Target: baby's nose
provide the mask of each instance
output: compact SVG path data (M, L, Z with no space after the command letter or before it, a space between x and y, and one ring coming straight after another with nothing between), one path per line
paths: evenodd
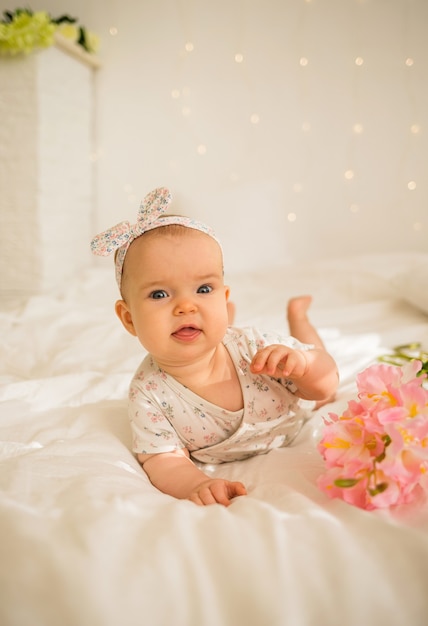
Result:
M196 304L193 300L189 299L181 299L176 305L174 309L174 314L177 315L182 315L196 312L197 308Z

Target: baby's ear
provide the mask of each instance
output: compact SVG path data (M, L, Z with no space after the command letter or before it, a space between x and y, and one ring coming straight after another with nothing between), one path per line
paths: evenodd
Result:
M123 300L118 300L115 304L115 310L116 314L120 320L127 331L131 334L135 336L137 335L132 319L131 313L130 312L125 301Z

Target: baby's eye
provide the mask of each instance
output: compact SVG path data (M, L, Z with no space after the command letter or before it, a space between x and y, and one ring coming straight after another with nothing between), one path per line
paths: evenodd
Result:
M152 299L162 299L168 297L168 295L166 291L162 290L156 290L152 292L149 297Z
M212 291L212 287L209 285L203 285L198 288L197 293L209 293Z

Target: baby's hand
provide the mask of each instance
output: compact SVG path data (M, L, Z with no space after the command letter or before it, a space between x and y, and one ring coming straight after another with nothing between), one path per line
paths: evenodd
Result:
M237 496L247 495L246 489L242 483L238 482L232 482L222 479L209 479L202 483L189 495L188 499L198 505L208 505L218 503L228 507L231 503L231 499Z
M278 378L287 378L298 379L305 375L307 368L307 363L304 352L290 348L280 344L273 344L259 350L255 355L250 365L251 371L256 374L264 374Z

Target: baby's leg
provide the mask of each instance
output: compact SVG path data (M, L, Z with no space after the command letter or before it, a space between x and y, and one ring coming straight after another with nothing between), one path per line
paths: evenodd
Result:
M303 343L312 344L317 348L326 349L314 326L311 323L307 315L307 311L312 301L311 296L299 296L289 300L287 310L287 318L291 335L299 340ZM333 400L335 396L320 402L316 402L315 409L316 409Z
M313 344L315 347L324 349L325 347L317 331L308 318L307 312L312 301L312 297L308 295L293 298L289 300L287 308L287 317L289 326L290 334L299 340L303 343Z

